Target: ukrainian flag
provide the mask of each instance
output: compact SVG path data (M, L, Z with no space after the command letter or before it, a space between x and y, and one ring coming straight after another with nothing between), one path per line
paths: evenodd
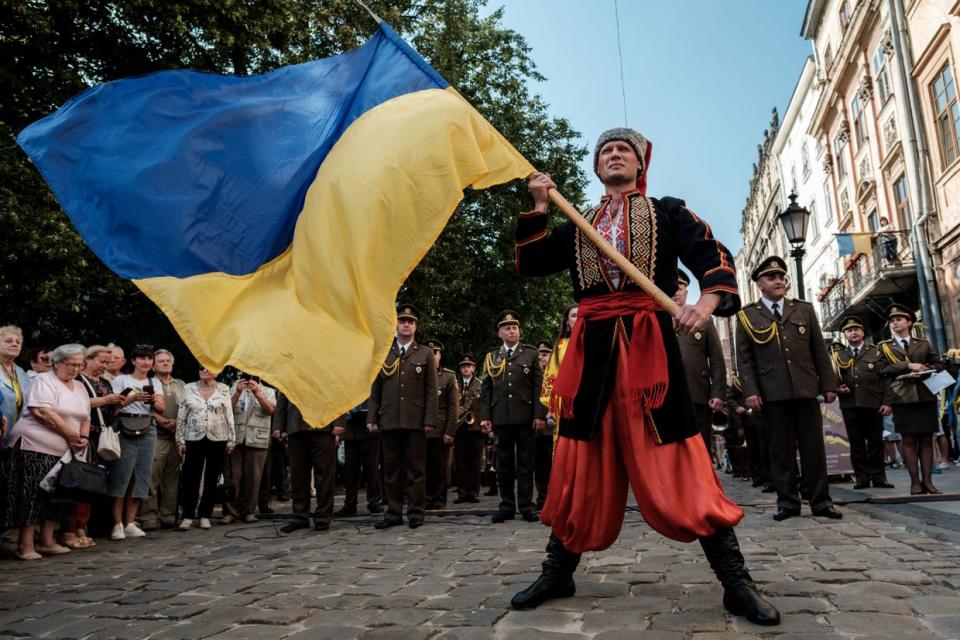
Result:
M299 406L309 423L320 427L363 400L392 343L396 320L394 302L399 287L436 240L468 186L479 189L527 176L534 168L389 26L382 22L376 34L362 47L339 56L288 67L250 78L180 70L160 72L98 85L70 100L60 110L24 129L18 139L91 249L117 274L132 281L163 310L199 361L213 371L230 364L271 381Z
M873 233L844 233L842 234L834 234L836 238L838 246L838 254L842 256L854 254L870 254L872 246Z

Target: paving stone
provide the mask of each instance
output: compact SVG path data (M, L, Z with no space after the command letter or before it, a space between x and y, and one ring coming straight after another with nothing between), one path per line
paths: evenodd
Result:
M317 640L322 637L325 640L354 640L366 632L364 629L355 627L324 626L322 631L322 635L315 629L309 629L287 636L287 640Z
M0 631L16 636L39 637L43 637L59 628L66 626L73 623L85 621L83 619L70 616L53 616L47 617L23 620L7 624L0 621Z
M841 612L826 615L826 619L838 632L861 633L871 630L878 630L888 634L910 637L916 633L923 633L927 631L926 627L916 618L910 615L895 615L878 613Z
M551 631L545 631L537 629L521 628L510 632L509 637L510 640L588 640L590 636L578 633Z
M873 612L900 615L912 615L913 610L905 600L899 600L892 598L873 595L857 594L838 594L831 597L831 601L840 612ZM956 600L953 606L957 606Z
M913 611L929 616L942 615L950 615L960 613L960 599L956 596L926 596L922 595L903 600L904 603L910 606Z
M438 635L431 638L431 640L490 640L492 632L489 627L455 627L446 630Z
M641 630L650 626L644 615L638 615L635 611L624 610L620 611L607 611L584 613L581 627L584 633L598 633L620 629L632 629Z
M923 617L923 623L933 631L940 635L941 637L954 638L960 637L960 615L957 608L954 608L954 615L935 615Z
M600 633L594 636L593 640L683 640L685 636L684 632L656 630L644 630L640 631L632 630L617 630Z
M573 613L535 609L530 611L511 611L501 618L496 626L498 630L503 629L531 629L560 632L568 630L575 625L577 614ZM514 632L510 631L511 637Z
M431 625L441 627L477 627L484 626L489 627L497 623L506 613L504 610L492 609L464 609L446 612L434 618L430 622Z
M436 634L436 629L432 629L423 627L388 627L375 629L369 631L360 636L361 640L426 640Z
M678 613L670 613L656 614L652 616L649 629L654 630L673 630L689 632L717 632L726 630L727 624L726 617L718 612L680 612Z
M47 637L65 640L76 640L99 632L115 624L116 621L105 619L87 619L74 621L51 632Z
M309 609L294 608L288 609L269 609L245 608L245 613L238 618L237 623L245 625L290 625L306 618L310 616L311 612Z
M94 635L96 640L140 640L165 630L169 627L169 623L160 621L140 620L119 624L114 624L101 630L96 631Z
M233 627L218 634L211 636L212 639L219 640L278 640L290 634L290 630L284 627L280 627L268 625L244 625Z
M889 583L910 586L915 586L931 584L933 580L919 571L880 569L867 571L866 574L872 581Z

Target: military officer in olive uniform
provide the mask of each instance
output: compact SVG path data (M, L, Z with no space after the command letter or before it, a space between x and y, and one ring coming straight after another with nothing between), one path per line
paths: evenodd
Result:
M769 493L774 491L769 482L769 449L767 445L761 412L747 407L745 401L741 379L735 374L731 381L728 403L728 409L731 415L739 419L747 449L747 463L753 487L763 487L763 493Z
M534 440L534 473L537 496L536 501L537 510L543 509L549 485L549 480L552 469L555 424L554 420L550 419L543 430L537 431ZM541 341L537 343L538 361L542 371L546 371L549 360L552 354L553 347L552 343Z
M518 507L523 519L532 522L537 520L533 495L533 449L535 432L545 429L546 407L539 401L543 376L536 349L521 344L519 318L516 312L508 309L500 313L497 320L498 335L503 342L502 346L488 353L485 360L485 374L481 390L481 424L485 432L495 431L497 438L497 476L501 497L499 509L492 519L494 523L512 520Z
M426 509L440 509L446 506L449 483L450 463L450 450L453 444L456 430L459 404L459 389L454 371L441 367L443 345L438 339L426 340L426 345L432 349L438 373L438 387L437 391L439 419L435 429L427 433L426 454Z
M886 479L884 468L883 433L883 416L891 414L889 384L881 377L878 361L879 354L876 346L865 341L864 325L858 317L850 316L843 321L841 328L848 345L834 351L833 358L840 377L839 402L850 445L850 456L855 476L854 490L868 488L871 483L877 488L894 488Z
M691 398L693 402L697 425L708 451L714 454L712 422L713 413L724 409L726 393L726 367L718 333L714 324L710 320L702 329L691 334L678 332L677 336ZM673 297L674 301L682 307L687 302L687 290L690 280L686 273L678 269L678 288Z
M770 453L771 481L778 494L778 508L773 517L777 522L799 515L801 504L795 458L799 447L804 484L809 492L811 509L814 515L836 519L843 516L833 505L828 487L822 413L816 396L821 395L828 404L836 399L837 379L814 308L804 301L786 298L786 264L777 256L771 256L761 262L750 276L757 283L762 299L746 307L739 312L736 333L737 363L747 406L754 410L762 409Z
M889 382L893 421L897 432L903 437L902 448L904 462L911 479L911 495L943 493L932 484L933 456L933 434L938 431L938 410L937 399L923 383L925 372L936 370L942 367L942 363L929 341L911 336L911 332L915 316L912 310L904 304L894 303L887 308L888 323L892 334L891 339L882 341L877 345L880 356L878 363L881 373Z
M380 433L367 431L367 402L365 401L347 414L346 428L341 438L344 444L345 462L343 472L345 495L343 506L334 513L334 517L349 517L357 515L359 486L365 486L367 511L371 514L382 513L381 499L382 495L380 465Z
M368 406L368 431L381 431L384 471L384 489L388 504L384 519L375 525L379 530L402 524L402 507L406 498L408 523L411 529L423 525L425 506L425 479L426 435L439 424L437 391L438 387L435 357L432 350L416 343L415 336L420 314L416 306L405 304L398 306L397 336L384 364L372 385Z
M481 381L475 375L477 363L471 355L465 355L459 363L460 376L459 387L460 408L458 418L454 446L457 474L457 498L453 501L458 504L479 502L480 484L484 438L480 421L480 409Z

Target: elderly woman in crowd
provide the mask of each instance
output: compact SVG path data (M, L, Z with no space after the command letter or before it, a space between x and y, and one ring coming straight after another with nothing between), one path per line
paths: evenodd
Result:
M182 469L181 486L183 518L177 530L184 531L191 529L195 515L199 515L201 529L210 529L218 477L223 473L225 456L234 449L236 438L232 405L228 387L224 384L217 382L215 374L204 368L200 368L198 381L186 385L180 401L175 438L179 452L184 460ZM202 475L203 479L202 497L197 505Z
M20 356L23 343L23 336L20 328L12 325L0 326L0 401L0 410L2 414L0 421L0 433L4 433L12 427L20 417L23 410L25 397L31 381L26 372L15 363L16 358Z
M113 393L111 384L102 376L112 359L111 349L100 345L88 346L84 353L84 367L76 379L88 395L90 402L90 439L95 448L99 441L99 437L102 430L112 425L116 407L123 403L123 396ZM86 529L91 514L91 504L77 503L74 507L72 513L61 528L61 543L72 549L86 548L95 546L95 542L87 536Z
M132 373L116 375L112 382L113 392L124 396L117 417L120 433L121 457L110 465L108 492L114 499L113 509L114 527L111 533L111 540L122 540L128 537L141 537L147 535L136 525L135 520L141 501L148 495L157 436L152 416L152 412L162 413L165 409L162 382L148 377L154 365L154 351L151 345L137 345L129 354L134 368Z
M0 528L20 527L20 536L16 556L23 560L41 559L41 553L52 555L67 553L71 550L56 543L53 532L56 525L71 509L52 504L47 493L39 488L39 484L68 450L82 451L87 447L90 424L90 402L82 385L75 379L84 362L82 345L68 344L57 348L51 353L52 371L38 374L24 401L27 408L6 437L8 449L0 462ZM42 522L39 548L34 546L35 527Z

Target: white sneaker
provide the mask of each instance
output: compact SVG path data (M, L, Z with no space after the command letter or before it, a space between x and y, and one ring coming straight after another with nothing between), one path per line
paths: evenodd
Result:
M110 538L111 540L116 541L125 540L126 536L124 529L124 527L121 523L117 523L112 530Z
M211 522L209 518L200 518L199 524L199 528L203 530L207 530L211 529Z
M177 528L180 531L185 531L190 530L192 526L193 520L191 519L184 518L180 523Z
M951 468L951 464L949 461L943 460L938 466L939 468L943 470Z
M137 524L132 522L124 527L124 532L127 537L145 537L146 533L136 525Z

